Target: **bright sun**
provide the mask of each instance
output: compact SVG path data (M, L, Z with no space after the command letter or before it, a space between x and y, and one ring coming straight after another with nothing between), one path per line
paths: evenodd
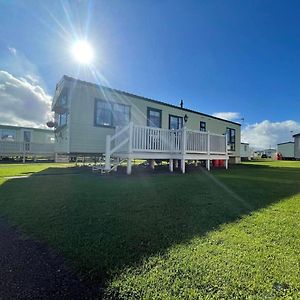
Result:
M83 40L79 40L75 42L72 48L72 52L74 57L79 63L88 65L89 64L93 61L94 56L94 52L92 47L91 46L87 41Z

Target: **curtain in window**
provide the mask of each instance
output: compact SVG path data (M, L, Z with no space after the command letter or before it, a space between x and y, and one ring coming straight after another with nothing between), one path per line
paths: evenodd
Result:
M113 122L115 126L124 126L128 124L130 120L130 111L128 106L120 104L114 104L113 107Z
M96 123L98 125L108 126L112 126L112 106L110 103L103 101L97 101Z
M130 120L130 107L124 104L112 103L100 100L97 100L96 105L96 120L95 118L96 125L101 126L124 126L128 124Z

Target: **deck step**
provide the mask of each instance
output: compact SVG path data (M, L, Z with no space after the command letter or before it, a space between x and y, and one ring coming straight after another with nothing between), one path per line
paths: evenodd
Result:
M111 158L111 166L109 170L106 170L104 164L96 165L92 166L92 170L93 172L97 172L100 171L102 175L103 174L107 174L111 172L112 171L116 170L118 166L122 164L125 160L126 159L121 160L118 158Z

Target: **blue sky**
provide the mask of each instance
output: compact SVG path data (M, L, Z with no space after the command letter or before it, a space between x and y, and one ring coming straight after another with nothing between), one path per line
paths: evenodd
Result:
M35 83L49 96L53 95L56 84L63 74L108 85L112 87L178 105L182 98L186 107L211 114L221 112L235 112L236 121L243 117L245 120L243 126L246 139L254 140L257 136L252 137L254 126L259 125L270 135L269 130L280 127L282 134L277 134L275 143L283 139L289 139L290 131L300 131L300 17L300 1L175 1L140 1L136 0L128 1L45 1L26 0L10 1L0 0L0 69L19 79L28 75L36 79ZM98 71L96 77L88 69L78 65L71 56L70 49L75 39L86 37L94 47L97 57L93 68Z

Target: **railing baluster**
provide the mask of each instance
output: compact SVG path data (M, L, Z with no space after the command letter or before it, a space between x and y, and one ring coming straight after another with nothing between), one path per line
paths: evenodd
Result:
M189 130L183 128L178 130L172 130L142 126L133 126L132 143L133 150L140 151L147 151L168 152L175 153L185 151L193 153L205 153L226 154L226 137L223 135L197 131ZM117 146L123 142L125 138L129 136L129 126L126 128L122 128L112 137L111 142L115 139L115 151L118 147ZM121 145L125 147L125 144Z

